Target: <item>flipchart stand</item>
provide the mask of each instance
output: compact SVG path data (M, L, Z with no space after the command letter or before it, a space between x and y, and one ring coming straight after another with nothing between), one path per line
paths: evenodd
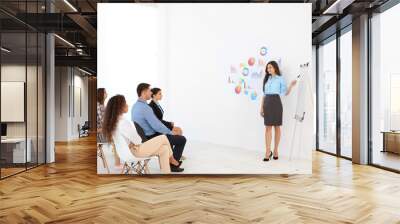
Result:
M306 107L305 102L308 100L312 100L312 93L309 81L309 62L300 65L300 73L297 78L298 82L298 98L296 102L296 111L294 117L295 121L292 135L292 139L290 149L290 153L289 160L292 161L294 150L299 154L303 153L302 152L302 143L303 139L302 139L304 131L304 122L305 116L311 116L306 113ZM309 93L311 98L307 99L307 93ZM298 143L296 145L296 139L298 139ZM298 150L295 150L295 146L296 148Z

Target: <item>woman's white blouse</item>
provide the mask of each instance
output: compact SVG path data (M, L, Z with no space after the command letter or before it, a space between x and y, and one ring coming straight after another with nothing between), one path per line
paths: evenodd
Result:
M124 137L126 141L127 144L132 143L136 145L140 145L142 143L142 139L139 135L132 121L128 120L124 118L120 118L120 120L118 121L116 129L114 135L119 135Z

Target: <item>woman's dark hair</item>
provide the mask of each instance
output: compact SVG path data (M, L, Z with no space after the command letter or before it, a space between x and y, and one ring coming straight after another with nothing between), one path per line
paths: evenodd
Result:
M115 130L120 116L123 112L124 106L126 105L126 101L124 96L122 95L116 95L112 97L111 97L107 104L105 111L102 128L103 134L107 141L107 142L111 142L112 140L112 136Z
M98 88L97 91L97 102L101 104L104 104L105 100L106 92L105 88Z
M151 90L152 94L151 97L153 97L158 94L161 90L160 88L152 88Z
M269 74L268 71L268 65L270 65L274 68L275 72L277 75L281 75L279 67L277 62L275 61L269 61L266 66L265 69L265 74L266 74L263 81L263 87L262 87L264 91L264 87L269 78L272 74Z

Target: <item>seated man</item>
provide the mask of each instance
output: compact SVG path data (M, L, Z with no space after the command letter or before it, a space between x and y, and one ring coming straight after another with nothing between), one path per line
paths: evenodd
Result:
M165 134L170 142L173 152L174 157L177 161L181 160L182 155L186 142L186 138L178 133L176 130L171 130L164 125L155 115L151 107L147 104L147 100L151 100L151 94L150 85L146 83L140 83L137 87L137 93L139 98L136 103L132 107L131 113L132 117L132 120L142 127L144 131L146 136L150 139L161 134ZM172 167L175 166L171 164Z

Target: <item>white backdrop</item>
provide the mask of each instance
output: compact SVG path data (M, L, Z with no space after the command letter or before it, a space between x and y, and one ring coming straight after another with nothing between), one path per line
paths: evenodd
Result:
M161 102L166 112L165 117L183 128L185 136L189 139L261 151L265 148L263 119L259 114L261 101L259 97L254 101L244 94L236 95L233 88L227 81L230 65L246 62L248 57L257 54L261 46L267 46L272 58L280 58L282 75L288 83L300 73L299 65L311 61L311 4L258 4L99 4L98 19L98 86L107 88L110 96L119 93L124 94L132 104L136 98L136 85L140 82L146 82L163 89L165 99ZM296 88L291 95L282 98L284 109L283 134L280 148L282 154L288 153L290 147L298 89ZM298 102L308 104L310 119L306 119L301 127L306 127L310 135L305 136L306 141L302 143L305 150L311 152L305 157L310 158L313 145L313 106L311 97L307 102ZM261 91L262 77L253 85Z
M162 87L166 76L166 71L164 58L166 53L164 40L165 28L162 24L164 20L163 10L155 4L111 4L103 3L98 5L98 61L98 88L106 87L109 97L118 94L124 94L130 106L137 100L136 87L140 82L145 82Z

